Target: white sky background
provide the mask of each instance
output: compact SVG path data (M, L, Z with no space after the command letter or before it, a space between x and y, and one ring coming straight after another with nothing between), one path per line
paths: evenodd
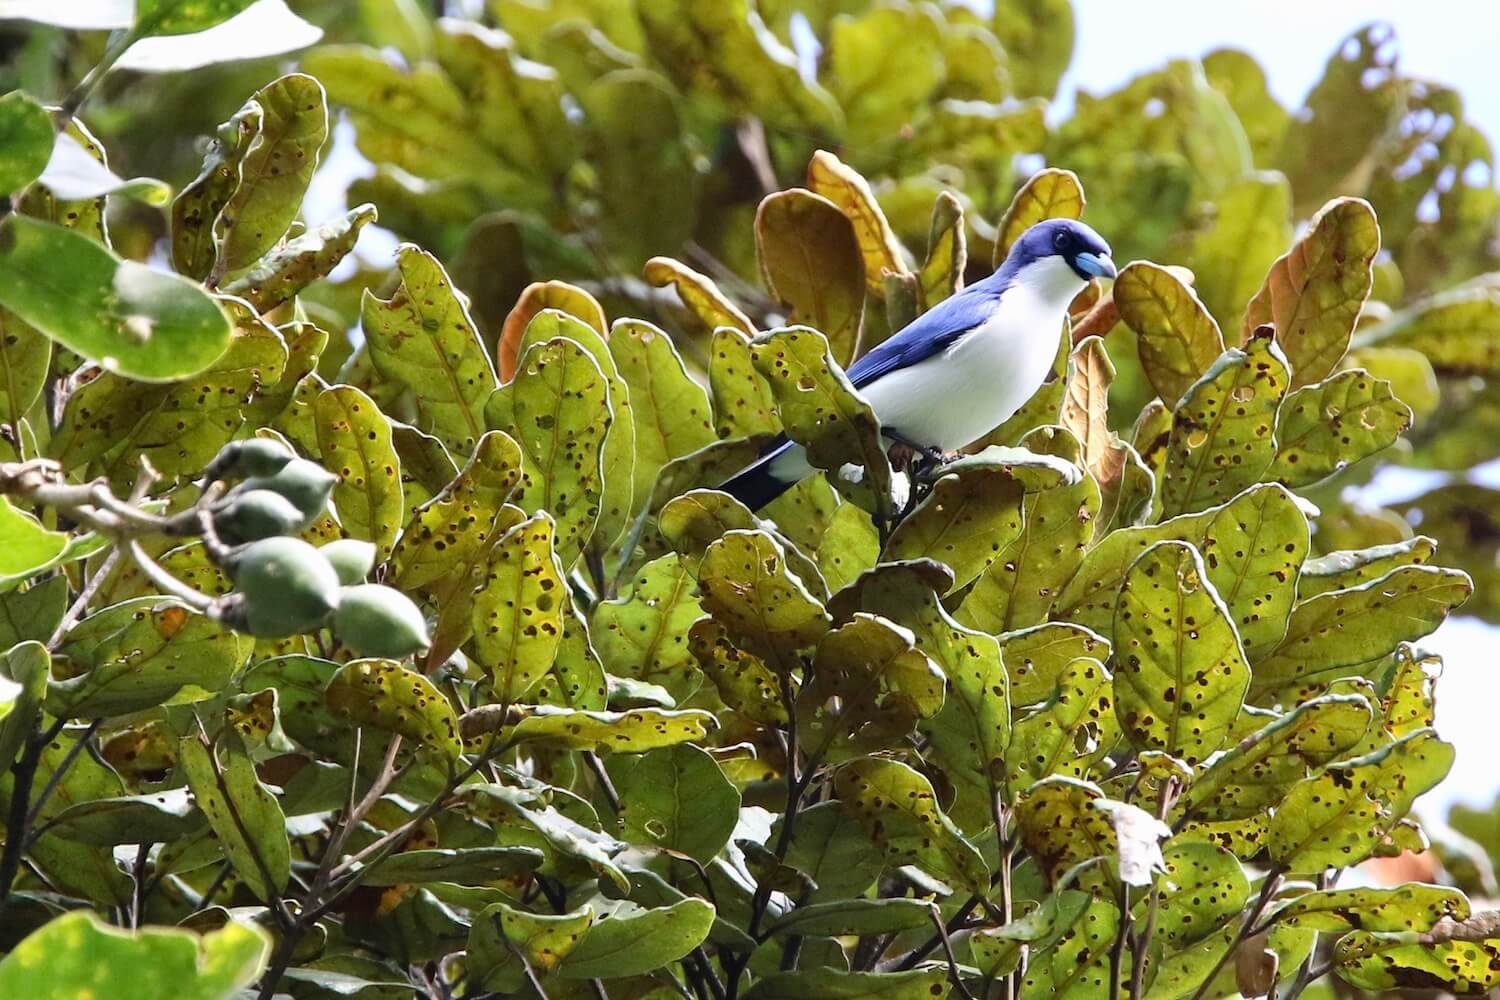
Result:
M1075 87L1096 94L1110 91L1137 74L1178 56L1200 56L1217 47L1232 46L1251 52L1266 70L1270 88L1286 107L1295 108L1322 73L1323 66L1341 38L1367 21L1384 20L1396 27L1400 71L1453 86L1465 97L1467 113L1494 143L1500 142L1500 0L1149 0L1074 0L1078 32L1073 60L1061 92L1063 118ZM1488 804L1500 789L1495 711L1500 695L1495 663L1500 630L1472 619L1456 618L1421 644L1446 659L1438 689L1438 730L1458 747L1456 762L1447 782L1418 803L1420 812L1441 817L1451 801ZM1395 470L1375 485L1373 499L1399 500L1422 492L1433 484L1422 474ZM1499 485L1485 474L1486 485Z

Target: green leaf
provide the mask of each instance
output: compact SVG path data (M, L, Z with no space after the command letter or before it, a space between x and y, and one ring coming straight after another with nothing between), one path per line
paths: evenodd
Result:
M1136 334L1141 363L1152 388L1170 407L1205 374L1224 351L1224 341L1218 325L1194 290L1170 269L1147 261L1135 261L1123 269L1113 287L1113 299L1121 318Z
M1275 912L1276 921L1308 929L1331 933L1358 930L1382 932L1427 931L1442 920L1464 921L1470 916L1469 902L1462 892L1449 887L1414 883L1407 883L1394 887L1368 887L1320 890L1303 894Z
M1041 427L1025 435L1018 453L1025 455L1030 448L1042 472L1057 470L1063 473L1055 486L1043 480L1030 482L1022 507L1025 528L988 554L994 557L958 608L955 617L966 626L995 633L1044 622L1063 586L1081 561L1094 534L1094 521L1100 505L1100 491L1094 480L1076 467L1082 459L1079 443L1072 433L1058 427ZM966 459L949 468L955 472L971 459Z
M755 227L757 247L763 278L772 295L790 309L790 322L814 328L825 336L833 359L842 366L850 364L859 354L865 294L865 268L854 226L835 203L804 189L792 189L767 196L757 211Z
M596 605L589 632L605 669L612 674L658 684L680 701L685 700L701 682L688 641L688 630L704 613L696 596L692 574L680 555L672 553L643 565L626 596Z
M559 338L528 349L513 380L494 393L486 407L486 419L491 427L506 430L521 445L523 460L522 482L514 501L530 513L546 510L556 524L556 549L566 565L571 565L591 538L597 522L604 489L604 443L613 421L606 375L586 349L572 340Z
M525 709L521 719L500 734L511 743L536 743L553 747L609 753L640 753L701 739L716 728L717 722L711 713L698 710L670 710L646 708L622 712L573 710L551 706L538 706ZM472 714L464 718L463 730L466 747L481 750L488 746L493 728L483 714L476 718Z
M1253 729L1199 774L1178 803L1182 817L1240 821L1280 802L1291 785L1307 776L1309 766L1322 763L1355 747L1364 735L1372 717L1371 703L1358 694L1326 694L1302 703L1281 717L1246 716L1241 725Z
M983 829L992 822L991 803L1002 790L1005 756L1011 737L1009 684L999 642L990 635L964 627L949 616L932 588L913 572L883 576L866 582L862 605L912 630L919 649L940 666L948 681L942 711L921 725L928 736L931 756L955 787L955 801L949 810L958 824L966 830Z
M634 507L639 509L648 503L658 474L666 464L716 442L712 409L706 390L691 378L669 335L643 320L619 320L612 326L608 343L621 378L629 388L630 414L635 426Z
M1051 218L1080 219L1086 203L1082 187L1076 174L1069 170L1049 167L1034 173L1016 193L999 224L994 249L994 266L998 268L1021 235L1033 225Z
M271 949L270 935L251 925L235 921L202 935L174 928L152 928L126 932L107 924L91 912L75 911L57 918L22 941L0 964L0 991L9 996L48 997L83 997L105 984L116 1000L144 1000L149 997L170 995L183 1000L221 1000L252 984L263 969Z
M1087 628L1068 622L1051 622L1002 634L997 637L1008 677L1012 703L1019 706L1035 704L1051 696L1061 673L1078 658L1090 658L1103 662L1108 660L1111 647L1108 640Z
M944 23L937 11L912 4L886 4L855 11L834 19L829 26L828 54L823 66L827 86L845 112L850 146L861 149L890 142L918 121L934 101L946 75L943 47ZM871 292L879 294L879 284L872 284ZM881 271L877 268L872 276L878 280Z
M1250 886L1240 861L1227 850L1211 844L1191 841L1179 842L1175 839L1163 846L1164 870L1161 876L1162 889L1156 927L1163 936L1161 943L1171 950L1176 950L1208 937L1237 916L1249 901ZM1144 902L1137 910L1138 917L1144 916Z
M884 868L883 850L871 842L857 821L837 801L823 801L799 812L785 859L787 865L811 878L819 887L806 899L808 903L844 899L861 894L873 884ZM774 832L778 832L784 820L778 818Z
M618 835L635 845L684 853L707 865L728 842L739 815L740 795L708 753L695 746L685 744L633 756L615 756L609 760L608 771L621 800Z
M234 329L227 351L194 378L167 385L146 383L114 373L104 373L70 393L49 451L70 468L91 468L123 480L134 476L144 455L162 475L180 479L199 473L217 452L240 431L261 387L279 383L284 376L289 353L279 333L236 300L223 300Z
M467 581L472 574L471 567L482 564L496 538L495 529L499 512L520 480L521 458L518 444L503 432L491 431L483 434L463 470L405 526L390 559L395 572L391 584L401 589L431 588L441 597L440 605L458 597L452 580Z
M933 485L930 493L898 524L881 555L887 562L927 557L945 563L954 573L953 591L961 590L986 571L994 560L1009 553L1007 548L1022 535L1024 486L1007 470L998 466L967 465L942 475ZM1028 521L1026 531L1040 530ZM977 598L979 605L984 607L988 598Z
M66 633L58 649L73 664L72 676L49 683L47 710L56 717L79 718L122 715L171 702L186 703L206 699L221 692L244 661L251 647L251 641L192 611L176 600L158 597L142 597L117 604L86 617Z
M230 323L216 302L193 282L121 259L96 242L74 231L14 214L0 227L0 304L46 336L116 373L145 381L166 381L192 375L210 366L224 351L230 339Z
M398 458L393 445L391 425L371 398L356 387L339 385L320 393L313 408L322 463L340 479L334 486L333 499L345 535L377 544L382 560L390 554L405 513Z
M834 99L815 83L803 79L798 70L795 54L766 27L757 8L743 0L643 0L636 9L648 48L684 92L703 91L720 96L730 107L747 114L760 114L771 127L819 132L837 129L839 113Z
M62 554L68 542L68 533L46 529L36 517L11 505L8 499L0 496L0 588L5 588L23 580L52 564L55 559Z
M598 919L563 962L557 974L564 979L614 978L644 974L675 962L702 943L713 924L714 910L706 901L691 897L665 908L646 910L631 914L621 913Z
M510 703L548 671L563 637L563 616L568 603L564 574L555 552L555 525L547 513L540 513L508 530L492 548L484 581L475 594L472 611L475 658L501 703Z
M1014 723L1010 744L1004 759L1004 777L1009 801L1033 785L1054 775L1085 779L1090 769L1115 747L1120 735L1120 725L1116 718L1114 678L1098 659L1078 656L1055 673L1050 699Z
M319 152L328 135L328 119L324 89L312 76L291 73L272 82L254 94L234 117L220 128L218 140L209 148L201 175L179 194L173 206L173 260L180 272L216 283L224 275L250 266L274 247L297 216L318 161Z
M203 817L193 809L193 803L185 787L142 795L111 797L77 802L60 812L50 820L51 828L58 836L97 846L110 847L122 844L170 843L204 828Z
M759 434L780 434L782 426L770 384L755 368L749 338L737 328L721 327L713 331L710 343L709 382L715 417L715 431L721 439L747 437Z
M976 892L986 892L990 872L983 858L939 807L930 782L918 772L898 761L881 758L863 758L846 763L835 772L834 788L840 802L885 852L889 864L915 864L932 876Z
M1104 811L1095 807L1095 803L1103 800L1103 792L1094 784L1069 777L1051 776L1031 786L1020 795L1014 810L1024 846L1041 867L1049 883L1055 885L1074 865L1091 858L1111 858L1118 852L1114 828ZM1097 869L1083 874L1081 884L1093 884L1101 878Z
M204 30L229 19L249 7L254 0L137 0L133 33L140 37L185 34Z
M1190 544L1168 540L1150 548L1129 568L1120 591L1113 634L1116 669L1117 714L1128 737L1140 749L1164 750L1193 764L1203 760L1223 744L1242 704L1249 681L1249 666L1227 609L1209 580L1202 558Z
M342 217L312 228L268 252L250 268L223 286L224 293L245 298L259 313L265 313L291 300L310 284L329 275L340 262L352 252L363 228L378 218L374 204L364 204L350 210ZM366 320L367 342L370 325Z
M1017 96L1053 97L1071 58L1075 42L1074 14L1070 0L1000 0L995 5L991 25L997 38L1009 56L1008 66L1012 85Z
M774 973L758 980L744 995L746 1000L928 1000L947 991L947 971L941 968L882 973L844 971L832 968L806 968L798 971Z
M553 915L532 914L501 902L486 908L473 922L466 952L466 973L477 989L511 992L520 990L525 981L521 960L543 975L551 973L572 951L587 932L595 918L593 910L586 906L572 913Z
M1239 49L1221 48L1208 53L1202 58L1203 67L1211 85L1226 97L1245 130L1253 150L1256 166L1265 166L1271 161L1286 130L1289 114L1270 93L1264 70L1252 55ZM1276 248L1285 244L1283 239ZM1291 207L1287 198L1287 211Z
M1261 289L1247 305L1242 330L1246 342L1261 324L1273 324L1276 340L1290 363L1293 388L1317 382L1331 373L1348 348L1354 325L1372 286L1372 263L1380 247L1380 234L1374 211L1365 200L1341 197L1326 204L1312 220L1309 232L1273 264Z
M467 455L485 431L484 404L497 385L497 378L468 309L456 293L448 275L435 257L411 245L403 245L397 252L397 267L402 280L390 297L383 300L367 289L362 296L361 317L372 362L381 375L407 388L414 394L420 418L418 424L458 451Z
M0 655L0 774L7 772L28 737L37 726L50 672L50 655L41 641L27 640L13 645Z
M1264 486L1245 493L1212 515L1198 545L1208 570L1208 579L1225 605L1248 655L1253 659L1278 644L1284 638L1296 591L1288 584L1297 579L1309 549L1310 537L1308 522L1296 498L1284 489Z
M1290 186L1282 175L1272 172L1258 172L1235 181L1213 198L1214 224L1194 237L1185 262L1195 276L1196 295L1211 315L1228 325L1243 314L1246 306L1260 287L1264 276L1292 238ZM1204 62L1213 81L1212 54ZM1258 73L1260 67L1247 58L1247 67ZM1218 55L1244 55L1222 49ZM1248 131L1252 126L1241 117Z
M1359 931L1352 931L1335 944L1335 973L1344 981L1359 988L1379 992L1409 988L1427 991L1439 989L1458 995L1485 996L1500 982L1496 967L1500 962L1500 949L1493 939L1478 941L1445 940L1427 945L1416 935ZM1414 937L1418 937L1418 943L1405 943Z
M427 677L392 660L362 659L346 663L329 682L324 695L334 713L355 723L404 736L424 748L455 758L463 752L457 718L452 706Z
M1274 162L1286 173L1297 196L1297 212L1304 215L1340 189L1353 170L1357 170L1400 117L1402 110L1402 82L1396 73L1397 46L1392 45L1393 35L1389 25L1373 23L1358 28L1336 46L1320 80L1310 91L1301 110L1291 115Z
M1296 487L1314 483L1388 447L1411 426L1413 417L1409 407L1394 396L1390 383L1377 378L1361 368L1342 371L1324 381L1295 390L1284 401L1277 415L1276 435L1278 450L1269 473L1285 484Z
M900 898L850 899L800 906L767 928L768 935L793 934L827 936L859 935L891 933L929 926L932 918L932 905L921 900Z
M783 546L764 531L730 530L707 547L699 572L702 606L727 628L735 644L764 659L773 670L786 671L794 665L796 649L815 644L828 629L831 617L796 575L789 570Z
M1367 755L1328 767L1320 774L1295 784L1272 817L1267 844L1271 858L1296 872L1316 872L1328 867L1345 867L1359 863L1372 853L1384 835L1408 812L1415 798L1445 778L1453 762L1453 746L1439 740L1431 729L1422 729Z
M276 799L261 782L241 740L231 732L210 746L197 735L183 737L179 744L179 761L198 807L205 814L227 857L244 883L258 899L269 901L285 891L290 875L290 858L286 820Z
M930 309L962 288L968 261L967 238L962 204L951 192L944 190L939 195L935 204L929 235L927 255L919 271L921 299L924 309Z
M39 177L47 165L54 146L54 130L51 117L40 103L18 89L0 97L0 150L5 150L0 156L0 195L10 195L20 191Z
M1500 291L1483 285L1463 286L1422 299L1382 320L1359 330L1356 346L1377 346L1420 351L1440 374L1454 375L1477 374L1491 375L1497 370L1496 361L1489 348L1500 327Z
M1252 335L1244 350L1228 349L1183 396L1174 411L1161 484L1163 512L1168 516L1194 511L1224 500L1257 483L1277 452L1274 431L1277 410L1292 381L1288 365L1267 330Z
M762 725L782 725L788 721L787 709L781 700L776 674L769 669L761 659L734 646L725 627L711 618L705 618L694 624L689 631L689 645L699 665L717 690L720 698L729 708Z
M1341 676L1360 672L1354 668L1390 653L1398 644L1422 638L1440 625L1452 609L1470 597L1474 585L1463 572L1427 566L1402 566L1379 578L1347 590L1322 593L1295 606L1284 641L1254 665L1249 701L1264 705Z
M505 846L501 847L474 847L459 849L423 849L393 853L368 868L361 878L362 884L373 886L389 886L438 882L451 882L463 885L486 885L500 879L529 874L539 866L543 856L541 851L524 847Z
M682 98L660 74L643 68L629 68L606 74L575 93L588 120L588 156L598 172L599 232L609 247L628 254L633 263L664 247L679 247L692 238L700 209L699 196L705 181L694 144L685 132L688 122Z

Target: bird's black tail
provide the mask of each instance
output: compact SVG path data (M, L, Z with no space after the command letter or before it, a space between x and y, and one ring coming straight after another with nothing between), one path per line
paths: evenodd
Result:
M722 484L719 489L732 495L753 511L766 506L797 483L797 478L786 479L776 474L776 459L784 457L793 445L788 443L767 454Z

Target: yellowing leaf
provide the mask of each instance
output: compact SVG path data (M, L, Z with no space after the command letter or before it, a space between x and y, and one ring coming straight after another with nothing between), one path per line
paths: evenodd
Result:
M1086 202L1078 176L1069 170L1049 167L1037 172L1017 191L999 224L994 250L993 264L996 268L1002 263L1013 245L1027 229L1039 222L1054 218L1081 219Z
M457 717L448 701L425 676L392 660L362 659L345 664L329 682L325 695L329 706L334 712L359 724L402 735L424 747L454 758L462 753Z
M1191 288L1169 269L1149 262L1139 261L1124 267L1114 285L1113 298L1121 319L1137 334L1141 363L1152 387L1168 406L1173 406L1221 355L1225 346L1218 325Z
M793 189L768 196L758 208L755 225L757 248L763 276L770 293L791 308L790 321L815 328L827 338L834 360L848 366L859 354L865 295L865 267L854 225L835 203L804 189Z

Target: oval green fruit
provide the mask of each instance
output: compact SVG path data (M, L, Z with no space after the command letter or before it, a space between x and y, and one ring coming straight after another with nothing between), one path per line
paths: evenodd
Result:
M307 632L323 624L339 602L339 581L333 568L314 546L295 538L270 538L250 544L235 554L230 570L238 593L244 597L244 617L250 633L259 636L289 636Z
M377 546L369 542L356 539L340 539L321 546L318 550L333 567L342 585L353 586L364 583L374 566L378 552Z
M204 478L209 481L251 477L271 477L280 471L297 456L284 444L271 438L252 438L231 442L223 447L205 469Z
M224 541L231 544L254 542L276 536L293 534L303 529L304 513L284 496L269 490L250 490L232 495L215 508L212 518L215 530Z
M306 459L295 458L284 465L275 475L267 477L253 477L244 481L235 491L269 490L283 496L302 512L303 522L299 530L307 527L323 513L338 478L317 463Z
M424 651L431 645L426 623L419 608L400 592L381 585L364 584L345 588L341 591L334 617L334 631L337 638L363 657L399 658Z

